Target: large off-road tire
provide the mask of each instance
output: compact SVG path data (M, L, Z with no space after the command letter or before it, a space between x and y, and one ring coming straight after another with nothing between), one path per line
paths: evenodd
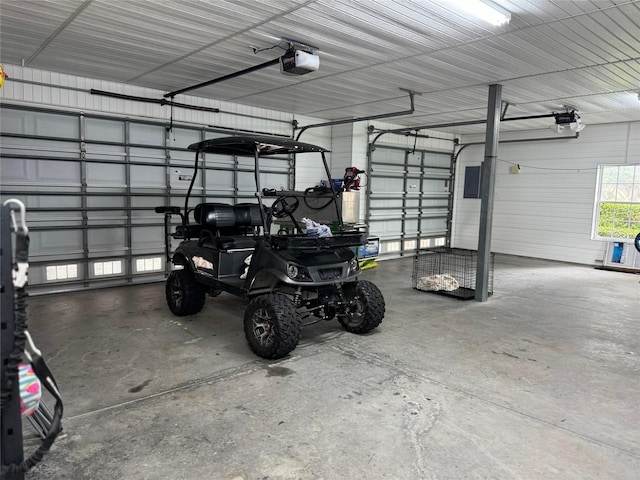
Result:
M270 293L254 298L249 304L245 312L244 321L244 329L246 338L251 349L258 356L268 359L277 359L285 356L296 348L302 335L302 325L294 304L287 296L279 293Z
M356 284L354 296L350 303L349 312L345 314L338 315L339 321L346 330L352 333L361 334L369 332L379 326L385 314L385 302L382 294L375 284L365 280L361 280Z
M204 286L197 283L192 272L189 269L185 268L180 270L175 270L170 273L166 281L165 289L166 299L170 310L177 316L185 316L195 314L202 310L205 303L205 296L206 290Z

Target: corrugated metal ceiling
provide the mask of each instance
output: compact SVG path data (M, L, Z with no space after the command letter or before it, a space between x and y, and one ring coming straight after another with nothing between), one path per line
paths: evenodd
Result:
M282 76L277 65L190 93L255 106L331 119L371 115L408 109L408 98L399 88L419 91L415 114L388 120L396 124L410 126L476 119L485 117L488 84L503 84L503 99L512 103L509 115L550 113L566 104L579 108L585 123L604 123L640 119L640 0L493 0L513 15L509 25L496 28L467 16L447 0L209 0L132 0L117 2L109 0L2 0L0 15L0 60L9 63L138 85L170 91L232 73L280 56L283 50L274 49L254 54L251 47L264 48L277 44L281 37L293 38L320 48L321 70L301 77ZM550 122L540 121L503 123L503 130L537 128ZM476 133L485 127L455 127L456 133Z

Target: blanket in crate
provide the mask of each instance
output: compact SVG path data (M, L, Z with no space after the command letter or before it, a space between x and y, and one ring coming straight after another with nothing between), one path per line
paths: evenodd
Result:
M453 291L459 289L459 282L453 276L446 274L440 274L429 276L421 277L418 282L416 287L418 290L429 291Z

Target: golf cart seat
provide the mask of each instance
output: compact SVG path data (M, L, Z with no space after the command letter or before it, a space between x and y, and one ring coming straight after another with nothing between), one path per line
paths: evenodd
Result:
M195 207L194 214L195 220L201 228L199 244L203 246L215 248L221 250L255 248L257 242L264 237L257 235L258 228L263 225L259 204L244 204L232 205L217 203L201 203Z

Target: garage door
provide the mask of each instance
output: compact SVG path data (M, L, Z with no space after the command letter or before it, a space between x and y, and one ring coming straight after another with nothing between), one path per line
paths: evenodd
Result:
M15 196L27 205L31 240L29 280L35 291L61 291L150 281L162 279L167 268L164 257L163 218L154 212L154 207L161 205L182 205L192 175L194 153L185 149L188 145L206 138L230 135L224 131L192 127L181 127L168 131L164 123L60 111L4 106L2 110L2 143L0 153L2 165L2 201ZM234 203L255 201L253 158L207 154L193 189L196 196L190 205L204 201ZM290 157L270 158L262 161L261 184L292 187L294 164Z
M403 148L384 147L376 145L370 155L369 195L367 207L367 221L371 234L380 237L380 257L397 257L420 248L447 244L450 238L451 204L452 158L451 154L421 150L411 150Z

